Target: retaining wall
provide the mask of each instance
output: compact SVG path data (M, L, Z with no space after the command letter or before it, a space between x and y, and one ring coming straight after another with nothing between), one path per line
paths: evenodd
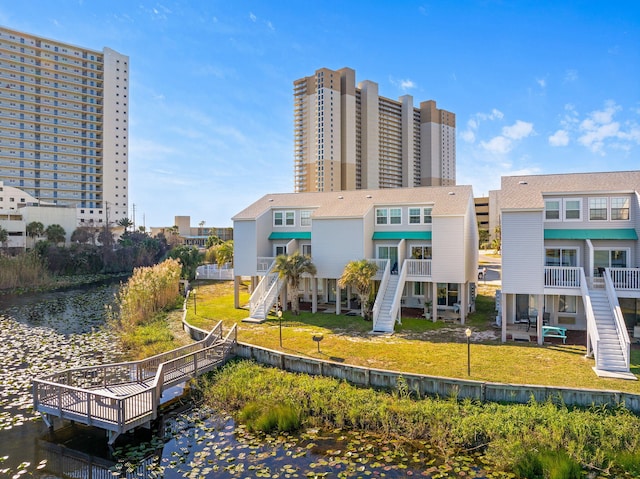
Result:
M287 371L342 379L356 385L377 388L395 388L400 375L406 381L410 389L422 396L469 398L484 402L527 403L533 399L537 402L544 402L550 398L570 406L588 407L594 405L624 406L636 414L640 414L640 395L610 390L600 390L531 385L523 385L496 383L450 378L368 368L289 354L244 343L235 343L234 352L237 357L253 360L264 365L273 366Z

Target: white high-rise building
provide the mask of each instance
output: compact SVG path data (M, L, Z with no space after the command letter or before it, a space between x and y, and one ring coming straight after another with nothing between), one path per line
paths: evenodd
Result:
M5 185L18 188L40 200L61 205L76 206L79 223L113 221L128 216L128 163L129 57L108 48L96 51L0 27L0 178Z
M424 186L447 186L456 184L455 114L437 108L434 100L421 102L419 107L414 107L412 95L403 95L398 101L379 96L377 83L365 80L356 86L354 69L346 68L335 71L323 68L316 71L314 75L294 81L294 178L296 192L329 191Z

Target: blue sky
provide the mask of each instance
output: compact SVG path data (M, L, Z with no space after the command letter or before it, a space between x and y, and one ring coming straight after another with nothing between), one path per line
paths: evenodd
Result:
M347 66L356 70L356 81L370 80L378 83L380 95L396 99L403 94L413 94L415 104L433 98L439 107L457 114L457 183L473 185L476 197L500 187L500 175L625 170L640 168L640 4L634 0L624 1L373 1L272 1L22 0L0 4L0 25L97 50L106 46L130 56L130 201L136 205L136 225L171 226L175 215L190 215L193 226L204 220L207 226L230 226L232 216L267 192L293 192L293 81L323 67L338 69Z

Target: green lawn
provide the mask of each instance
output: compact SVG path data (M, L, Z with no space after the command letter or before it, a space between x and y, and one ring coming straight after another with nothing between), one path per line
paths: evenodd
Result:
M479 289L476 314L471 315L465 326L406 317L393 336L370 335L371 324L358 317L332 314L303 312L297 317L286 311L282 320L283 351L290 353L376 368L485 381L619 390L640 394L640 381L630 381L598 378L593 371L594 360L584 358L586 347L573 345L547 345L503 343L498 340L482 339L483 332L490 331L494 314L490 287ZM187 319L192 324L207 329L222 319L225 330L238 323L238 341L279 350L280 324L276 316L261 324L249 324L241 321L249 315L248 309L234 309L233 304L233 282L200 282L197 286L197 314L195 314L193 299L189 300ZM471 376L467 376L467 346L464 331L469 325L473 331L471 350ZM632 371L638 378L640 374L640 350L636 346L631 355ZM311 335L319 333L324 334L319 353ZM245 288L241 295L241 304L248 304L249 296Z

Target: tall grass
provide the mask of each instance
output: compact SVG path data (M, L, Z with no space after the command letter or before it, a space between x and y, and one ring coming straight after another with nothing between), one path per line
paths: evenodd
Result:
M173 259L168 259L162 263L151 267L136 268L127 283L121 287L117 295L116 302L119 309L119 320L120 326L125 332L130 331L150 320L160 311L175 305L179 294L179 284L181 269L180 261Z
M0 255L0 289L7 289L31 287L37 287L49 283L50 276L45 265L38 255L32 252L30 252L11 257Z
M426 441L446 458L473 450L481 450L495 468L513 472L521 477L541 471L544 477L575 477L577 469L627 472L623 458L630 463L640 453L640 419L625 409L592 408L588 409L573 409L552 402L511 405L458 401L454 398L442 400L432 398L416 399L409 387L400 387L392 393L354 387L340 380L288 373L246 361L228 364L205 386L207 399L214 406L236 414L248 405L250 410L264 411L277 405L294 405L303 427L348 428L377 433L390 438L402 438L407 441Z

